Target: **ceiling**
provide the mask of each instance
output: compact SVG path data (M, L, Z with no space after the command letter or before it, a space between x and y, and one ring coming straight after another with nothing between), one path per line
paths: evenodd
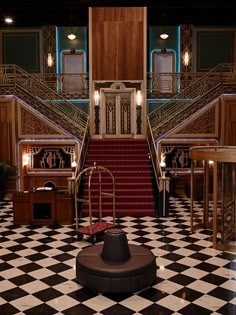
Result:
M11 15L14 19L14 26L19 27L26 27L41 26L49 24L60 26L79 26L88 24L88 8L93 7L126 6L124 7L135 6L147 6L148 25L176 25L183 24L206 25L227 25L231 26L236 25L236 0L225 0L218 4L218 1L196 0L155 0L151 1L133 0L120 1L110 0L57 0L53 1L37 0L24 0L20 1L2 0L0 10L1 21L0 26L4 28L4 17Z

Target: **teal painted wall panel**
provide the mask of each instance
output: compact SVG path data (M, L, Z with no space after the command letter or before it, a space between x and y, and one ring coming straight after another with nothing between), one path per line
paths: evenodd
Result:
M180 31L179 26L150 26L148 32L149 30L148 51L148 67L147 71L151 73L152 66L151 62L152 58L152 52L155 50L160 50L164 48L168 50L170 50L174 51L175 55L175 72L179 72L180 66ZM168 39L164 40L160 38L160 33L166 33L169 35Z
M208 71L216 66L221 63L234 63L234 32L225 30L226 31L199 31L197 34L197 71Z
M2 34L3 56L3 63L8 64L15 64L29 72L40 72L40 39L39 32L29 32L10 32L9 33L5 32Z
M80 101L82 100L75 101L73 100L71 101L69 102L71 102L80 109L86 113L89 114L89 101L87 100Z
M62 66L61 62L62 58L61 57L61 53L64 51L70 51L71 48L73 48L77 51L83 51L85 55L85 62L84 69L85 67L85 72L88 72L87 61L88 56L87 49L87 27L57 27L56 35L57 37L56 41L57 43L57 72L60 73L62 72ZM76 35L76 39L72 41L68 39L67 35L72 32Z

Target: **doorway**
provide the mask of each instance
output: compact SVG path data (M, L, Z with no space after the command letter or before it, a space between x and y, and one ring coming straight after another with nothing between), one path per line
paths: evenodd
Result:
M152 89L157 91L161 93L173 93L175 89L173 73L175 68L175 56L173 51L167 51L163 53L162 51L154 51L152 55L152 73L154 73L152 84Z
M84 80L83 76L78 76L78 74L84 74L84 52L80 51L72 53L65 50L62 54L62 69L64 76L65 74L64 79L62 83L63 85L63 91L71 93L76 92L78 92L78 90L83 90L85 86Z
M134 125L133 120L134 114L134 103L133 99L134 97L134 93L130 91L110 91L105 92L104 90L102 100L102 119L104 123L102 123L102 133L104 137L131 137L134 133Z

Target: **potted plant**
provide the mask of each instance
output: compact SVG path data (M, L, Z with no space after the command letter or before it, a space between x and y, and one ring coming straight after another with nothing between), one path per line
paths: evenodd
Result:
M7 187L8 179L9 176L11 175L15 175L16 173L16 167L11 164L11 162L7 161L0 161L0 200L4 198L5 191Z

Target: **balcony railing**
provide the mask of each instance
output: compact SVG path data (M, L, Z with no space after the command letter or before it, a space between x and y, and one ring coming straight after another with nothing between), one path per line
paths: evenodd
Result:
M172 98L176 94L180 92L206 73L200 73L147 73L147 82L146 91L148 99L157 98ZM37 79L45 83L51 89L65 99L89 99L89 77L88 73L72 74L58 74L54 73L50 74L44 73L39 73L37 74L33 74Z
M174 96L173 95L177 94L183 90L195 81L197 80L205 74L201 72L197 73L189 73L185 72L187 73L147 73L147 98L171 98Z
M61 96L62 98L67 99L88 99L89 97L89 77L88 73L70 74L58 74L54 73L50 74L46 73L39 73L37 74L33 74L37 79L45 83L51 89Z

